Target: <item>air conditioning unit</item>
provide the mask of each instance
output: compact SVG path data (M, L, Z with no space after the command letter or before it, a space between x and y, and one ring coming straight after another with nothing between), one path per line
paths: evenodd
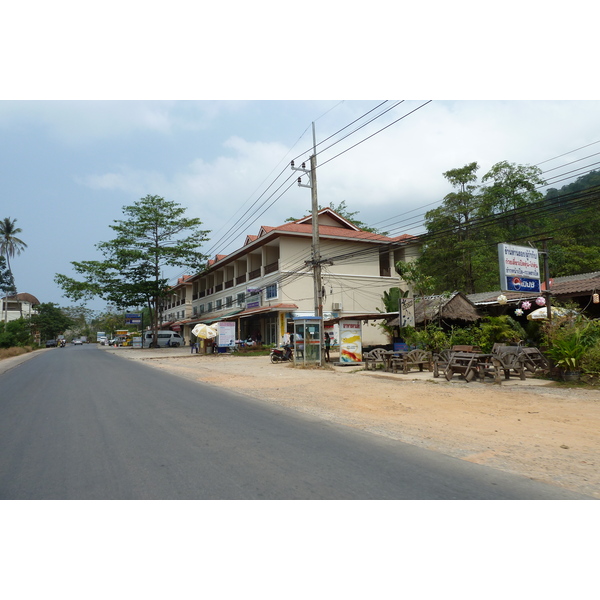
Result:
M343 310L342 309L342 303L337 302L333 302L332 305L332 310L337 311Z

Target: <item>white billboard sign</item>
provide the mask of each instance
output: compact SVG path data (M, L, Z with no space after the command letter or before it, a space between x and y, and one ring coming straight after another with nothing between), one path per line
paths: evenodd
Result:
M539 264L538 249L501 243L498 246L498 255L499 261L501 290L504 291L540 293L540 268Z

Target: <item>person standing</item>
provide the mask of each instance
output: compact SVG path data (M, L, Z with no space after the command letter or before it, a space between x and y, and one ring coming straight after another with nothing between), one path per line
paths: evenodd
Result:
M328 332L324 333L325 355L325 360L326 362L330 362L330 352L331 340L330 336Z

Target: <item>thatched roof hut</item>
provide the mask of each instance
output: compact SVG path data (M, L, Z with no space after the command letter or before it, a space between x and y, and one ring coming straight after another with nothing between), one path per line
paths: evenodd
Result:
M474 304L461 292L455 292L449 296L444 295L415 298L415 324L419 325L427 322L452 321L456 321L475 322L481 318ZM388 326L395 327L399 327L399 318L398 317L388 322Z

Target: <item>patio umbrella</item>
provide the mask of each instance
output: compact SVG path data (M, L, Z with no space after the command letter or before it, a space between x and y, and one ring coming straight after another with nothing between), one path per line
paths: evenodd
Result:
M527 320L542 320L547 319L547 308L548 307L544 306L533 311L527 315ZM552 318L563 317L571 316L576 314L576 311L565 309L560 307L556 307L552 306L551 308Z
M217 330L214 328L208 325L200 323L195 326L192 330L192 334L202 339L214 339L217 335Z

